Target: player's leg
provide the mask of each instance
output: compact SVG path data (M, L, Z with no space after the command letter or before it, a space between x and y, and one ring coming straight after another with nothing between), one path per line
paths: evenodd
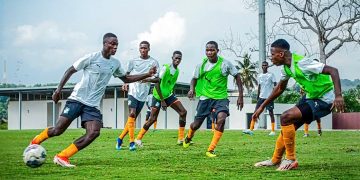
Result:
M304 126L304 136L302 137L309 137L309 124L305 123Z
M276 135L275 134L275 119L273 111L274 107L274 102L272 102L266 107L269 113L271 121L271 131L269 135L272 136Z
M178 138L178 145L183 144L184 139L184 135L186 122L186 117L187 113L186 109L185 109L180 101L176 98L170 105L179 115L179 121Z
M242 132L245 134L252 135L255 133L253 132L255 123L256 120L252 119L250 123L250 129L247 129ZM254 112L256 111L265 100L266 99L259 98L256 105Z
M135 143L140 147L142 147L143 146L142 141L143 136L144 136L153 123L156 122L160 109L160 107L153 106L152 105L151 110L150 116L148 121L146 121L139 133L136 139Z
M57 124L53 127L49 127L43 130L39 135L35 136L31 142L31 144L40 144L47 139L54 136L58 136L62 134L69 126L71 124L72 120L78 117L80 113L82 104L76 101L74 101L68 100L63 110L62 114L58 117Z
M318 129L318 136L321 136L322 134L321 126L321 122L320 118L316 118L317 125Z
M130 108L130 113L129 117L134 117L134 118L129 119L130 121L128 125L129 131L129 140L130 144L129 146L129 150L132 151L136 150L135 141L135 121L137 117L140 113L145 103L145 102L140 101L136 100L136 108ZM134 116L135 114L135 117Z

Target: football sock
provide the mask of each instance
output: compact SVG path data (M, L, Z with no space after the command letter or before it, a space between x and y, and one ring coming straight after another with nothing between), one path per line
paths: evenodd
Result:
M154 129L158 128L157 127L157 119L154 123Z
M215 131L215 124L213 120L211 125L212 131Z
M178 140L182 140L181 141L184 139L184 135L185 127L179 127L178 132Z
M306 124L305 122L304 127L304 134L308 134L309 132L309 124Z
M281 126L282 131L283 141L285 146L286 152L286 159L293 160L295 160L296 159L295 154L295 128L293 124L286 126Z
M284 152L285 150L285 146L284 144L282 132L281 132L278 137L276 143L276 144L272 158L272 160L271 160L274 164L278 164L281 160Z
M78 149L75 144L72 143L72 144L58 154L59 157L62 157L69 158L74 155L74 154L78 152Z
M130 121L127 121L126 125L125 123L125 127L121 134L119 136L120 139L122 139L126 136L129 131L128 126L128 122Z
M187 137L189 140L192 139L193 135L194 137L195 130L194 130L190 127L188 131Z
M208 151L214 151L214 150L216 147L223 133L224 132L222 132L215 130L211 143L208 148Z
M273 121L271 124L271 131L273 131L274 133L275 129L275 123Z
M135 118L129 117L128 120L128 127L129 131L130 143L133 142L134 142L135 138Z
M137 140L141 140L147 131L148 130L146 130L143 128L142 128L137 137Z
M32 143L35 144L39 144L43 142L44 141L49 138L48 133L48 128L45 128L40 134L33 139Z
M251 132L254 128L255 122L254 120L253 120L251 120L250 127Z

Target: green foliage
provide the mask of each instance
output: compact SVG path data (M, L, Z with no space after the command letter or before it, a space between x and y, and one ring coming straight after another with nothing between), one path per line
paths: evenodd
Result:
M243 85L247 90L248 93L252 91L258 83L256 77L257 79L256 64L252 62L251 61L251 56L247 53L246 53L243 58L243 62L239 61L240 60L235 60L237 63L237 65L235 65L236 69L239 70L240 75ZM235 80L234 81L235 83Z
M9 97L4 96L0 96L0 120L5 119L7 120L8 119L8 115L7 110L8 112Z
M22 87L26 87L26 85L20 84L13 84L1 83L0 86L0 88L13 88Z
M358 141L360 137L360 133L355 131L325 131L321 137L317 136L315 131L310 131L310 138L302 138L303 131L297 132L296 143L296 149L299 169L287 172L279 172L274 169L277 167L266 167L258 168L254 167L254 163L268 159L272 155L277 137L268 136L268 131L257 131L255 136L242 135L242 131L229 130L225 131L216 149L217 158L206 158L205 153L213 135L211 131L200 130L196 132L193 145L186 149L175 144L177 140L177 130L159 130L155 132L149 131L143 139L144 147L132 153L128 149L128 142L124 142L125 146L121 151L115 150L115 140L121 130L101 129L101 135L93 143L73 156L70 160L73 164L77 165L76 169L68 169L57 166L52 163L54 155L64 149L78 137L82 136L85 131L81 129L75 130L70 129L59 137L50 138L41 145L47 149L47 159L44 165L36 169L29 168L23 162L21 154L32 138L42 130L0 131L1 163L0 179L56 179L60 178L71 179L353 179L360 176L360 145Z
M344 92L343 96L345 104L345 112L360 112L360 85L357 85L357 87Z
M300 100L301 96L299 92L291 90L286 90L273 102L278 103L291 104L295 104Z
M0 122L0 130L7 130L8 128L8 123L6 122Z

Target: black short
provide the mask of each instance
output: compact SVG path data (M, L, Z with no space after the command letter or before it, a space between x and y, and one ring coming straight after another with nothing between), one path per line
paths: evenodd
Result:
M138 115L141 111L145 103L144 101L140 101L135 98L131 95L128 95L128 104L129 108L133 108L136 109L136 115Z
M211 113L213 112L214 117L217 117L217 115L219 112L223 112L227 114L228 117L230 115L229 110L229 100L227 99L216 100L214 99L207 99L205 100L200 100L197 106L196 111L195 119L201 119L201 120L207 117ZM214 109L214 113L213 111Z
M100 122L103 127L102 116L102 115L99 109L96 109L98 108L88 106L78 101L68 99L70 100L67 100L64 108L61 114L61 116L65 117L72 121L78 117L81 116L81 125L84 129L84 126L85 122L90 121L95 121L93 120Z
M172 95L165 99L164 100L165 102L168 107L172 104L178 100L178 99L173 93ZM152 97L151 107L153 107L160 108L161 106L161 101L156 99L155 96L153 99Z
M266 107L266 108L269 112L273 112L274 107L274 103L272 100ZM255 110L256 109L257 110L260 106L266 99L260 98L259 98L257 102Z
M319 99L307 99L303 97L296 105L298 107L302 114L302 119L305 123L310 124L313 120L318 119L327 115L331 113L331 109L332 104L329 104Z

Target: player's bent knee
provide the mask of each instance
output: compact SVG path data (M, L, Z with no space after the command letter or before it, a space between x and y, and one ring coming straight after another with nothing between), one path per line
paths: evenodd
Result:
M186 117L187 113L187 112L188 111L184 110L180 112L179 115L181 117Z
M89 136L90 139L94 139L98 137L100 135L100 131L93 131L91 132L90 132L88 136Z
M292 120L291 119L291 114L287 112L284 112L280 117L280 122L282 126L286 126L291 124Z

